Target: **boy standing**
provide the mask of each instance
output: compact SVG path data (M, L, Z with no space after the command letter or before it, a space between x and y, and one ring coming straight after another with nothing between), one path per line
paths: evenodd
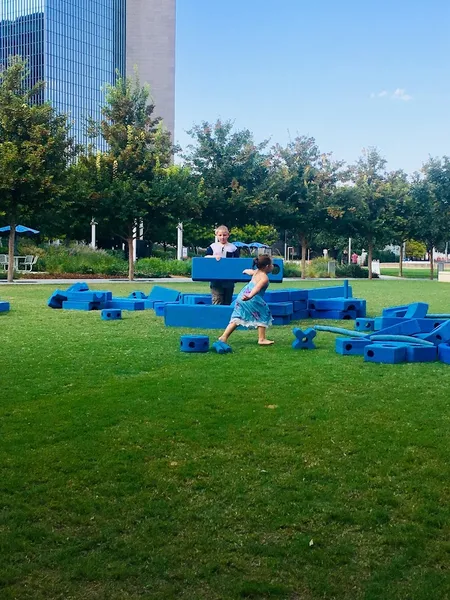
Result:
M213 243L207 248L205 256L219 260L223 258L239 258L240 254L240 250L233 244L228 242L229 234L227 226L221 225L215 231L218 241ZM234 289L234 282L230 281L215 280L210 283L213 305L231 305Z

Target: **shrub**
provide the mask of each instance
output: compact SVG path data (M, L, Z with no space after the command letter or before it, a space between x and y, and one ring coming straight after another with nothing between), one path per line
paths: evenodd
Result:
M110 255L105 250L96 250L84 245L78 244L70 247L60 246L48 246L38 260L35 270L48 272L52 274L67 273L94 274L123 275L127 273L128 269L128 265L126 261L118 259Z
M367 268L364 268L359 265L355 264L348 265L338 265L336 269L336 274L338 277L361 278L368 278L369 272ZM373 278L378 278L378 274L373 273Z
M291 277L301 277L301 269L300 265L294 262L285 261L284 263L283 276L288 278Z
M135 276L158 278L167 277L171 274L168 268L168 261L165 261L159 258L142 258L137 261L135 265Z

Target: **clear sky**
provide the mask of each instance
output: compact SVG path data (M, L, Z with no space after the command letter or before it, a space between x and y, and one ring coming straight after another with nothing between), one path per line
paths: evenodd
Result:
M177 0L176 126L175 139L183 148L189 141L186 130L203 120L231 119L237 128L249 128L258 142L270 137L271 142L284 144L297 134L314 136L322 152L331 151L337 159L355 162L364 147L376 146L387 160L389 169L402 169L411 175L431 156L450 155L450 0L246 0Z

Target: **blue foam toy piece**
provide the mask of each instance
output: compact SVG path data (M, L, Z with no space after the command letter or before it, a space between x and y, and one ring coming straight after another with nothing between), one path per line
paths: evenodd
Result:
M315 288L308 290L308 299L323 299L328 298L343 297L345 292L345 286L328 286L330 287ZM348 285L347 288L348 298L352 298L352 287Z
M76 302L67 300L69 301L63 301L62 306L63 309L72 310L80 310L84 311L99 310L100 306L98 304L90 302ZM100 308L104 308L102 304Z
M272 316L292 315L293 311L293 302L268 302L268 306Z
M406 305L402 305L391 307L386 308L382 310L382 317L393 318L403 318L410 305L408 304Z
M368 344L364 349L364 360L367 362L390 364L398 364L406 361L407 357L406 350L406 345L383 343Z
M340 334L346 335L352 337L364 338L368 339L368 335L364 333L352 330L350 330L338 327L328 326L315 325L314 328L317 331L322 331Z
M367 338L354 338L351 337L347 338L336 338L335 347L336 352L342 355L364 355L364 348L373 343Z
M308 349L315 349L316 347L312 339L318 334L313 328L309 328L304 331L299 328L293 328L293 333L296 338L292 344L292 348L297 350Z
M343 283L344 291L344 296L345 298L349 298L351 295L351 293L349 297L349 284L348 280L344 280L344 285Z
M233 309L231 306L197 305L173 304L167 304L164 313L164 321L166 326L211 329L225 329L230 320Z
M88 291L76 292L66 292L68 300L72 302L81 302L104 303L107 301L112 299L112 292L96 291Z
M122 311L118 309L103 309L101 312L101 319L104 320L118 320L122 319Z
M438 347L438 357L440 361L446 364L450 364L450 344L446 343L440 343Z
M47 303L48 306L52 308L58 309L62 309L63 302L67 300L67 296L66 292L59 290L55 290L50 297Z
M443 314L435 313L428 313L426 316L426 318L435 319L441 319L446 320L450 319L450 314L446 313L448 314L442 313Z
M441 343L445 343L450 341L450 320L448 320L443 323L434 329L429 333L425 336L423 336L423 339L431 342L437 346Z
M276 326L280 325L280 326L284 325L288 325L291 321L292 319L292 315L281 315L277 316L273 316L273 319L272 324Z
M169 304L178 304L180 303L160 302L156 302L154 306L155 315L158 316L163 317L165 313L166 306Z
M412 319L413 318L424 318L426 315L429 307L427 303L419 302L383 309L382 314L383 317L404 318Z
M5 301L0 301L0 312L8 312L10 309L10 303Z
M281 303L292 302L290 295L289 290L277 290L273 291L269 290L264 293L264 300L268 303Z
M289 289L283 290L288 292L289 294L289 301L295 302L296 301L304 301L305 303L305 309L306 307L306 302L308 298L308 290L304 289L299 289L291 288L293 289L287 288Z
M421 339L417 337L410 336L404 335L378 335L374 334L369 337L374 342L401 342L426 346L433 346L434 344L430 341Z
M293 309L295 313L295 311L304 310L308 310L307 302L309 302L306 300L293 300Z
M358 331L368 331L366 332L374 331L374 319L370 318L358 318L358 316L355 322L355 330Z
M179 291L161 286L155 285L151 290L147 298L148 305L152 302L158 301L167 302L173 302L178 301L180 297L180 293Z
M419 322L415 319L407 320L406 318L401 322L396 324L378 331L376 335L413 335L422 332L421 326Z
M182 352L193 353L204 353L209 351L209 337L204 335L197 335L191 334L189 335L182 335L180 338L180 349Z
M243 274L243 269L253 269L253 258L225 258L218 261L214 259L196 257L192 259L192 277L193 281L211 281L218 280L240 282L246 282L250 280L250 276ZM283 259L273 258L274 270L268 276L270 282L282 282L283 278Z
M232 350L231 346L230 346L224 342L219 340L218 340L212 344L212 348L216 353L221 354L230 353L233 351Z
M305 309L301 310L295 310L292 314L292 320L302 320L309 319L310 315L309 310Z
M140 291L134 291L130 293L129 298L134 299L147 299L147 295L144 292Z
M86 282L77 282L73 284L66 290L67 293L74 292L79 292L86 291L90 290Z
M308 299L308 308L312 310L319 310L317 311L326 310L349 311L356 311L361 308L365 305L365 301L360 299L344 298L313 299Z
M406 346L407 358L407 362L415 363L416 362L433 362L437 360L438 354L438 348L435 346L411 345Z
M145 309L145 300L135 300L127 298L115 298L106 303L105 308L112 308L124 310L134 311L143 310Z
M212 298L210 294L182 294L181 299L182 304L197 304L212 305Z
M356 311L350 311L328 310L309 310L311 318L318 319L344 320L352 320L356 319Z

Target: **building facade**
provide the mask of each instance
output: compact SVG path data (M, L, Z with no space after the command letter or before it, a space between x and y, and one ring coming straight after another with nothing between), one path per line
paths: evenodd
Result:
M86 131L87 118L99 121L101 107L104 103L104 86L115 82L117 73L130 76L136 68L141 84L149 83L156 113L162 117L166 126L173 135L174 129L175 41L175 0L0 0L0 63L5 64L10 55L20 55L28 60L29 75L27 84L31 85L39 80L45 80L46 86L40 101L50 101L57 111L67 113L73 122L73 131L78 141L87 142Z

